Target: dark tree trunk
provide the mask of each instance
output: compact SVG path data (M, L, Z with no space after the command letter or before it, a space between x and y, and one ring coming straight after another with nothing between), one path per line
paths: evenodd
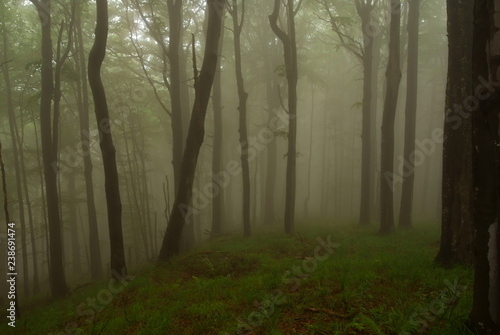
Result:
M243 182L243 222L244 236L248 237L251 235L250 212L250 175L248 157L248 149L249 151L247 128L247 105L248 93L245 91L244 80L242 72L241 47L241 33L245 17L245 0L242 0L241 5L241 22L239 17L237 0L232 0L231 14L233 19L234 46L235 54L235 66L237 87L238 89L239 104L238 108L239 112L239 127L241 151L242 174Z
M407 77L407 91L405 117L404 160L408 162L411 167L415 166L414 159L416 132L417 99L418 83L418 54L419 34L420 0L409 0L408 21L407 30L408 28L408 54ZM399 227L408 229L412 227L414 176L414 171L402 171L409 172L409 176L403 175L402 196L400 210Z
M57 173L52 163L58 161L54 149L56 145L53 141L51 119L51 102L54 91L53 84L53 57L51 33L51 17L50 8L51 0L31 0L36 7L41 22L42 36L42 41L41 45L42 51L41 85L40 116L41 139L42 145L43 162L46 191L50 246L50 262L49 281L53 298L63 298L68 292L64 271L63 260L62 231L61 232L62 225L59 210L59 198L57 186Z
M299 8L295 9L293 0L287 0L287 23L288 31L286 32L278 26L278 19L281 5L279 0L275 0L272 14L269 17L270 24L273 31L283 44L285 66L288 88L288 115L289 119L287 160L286 181L285 208L284 229L286 234L294 234L294 229L296 182L296 144L297 122L297 92L298 72L296 42L295 25L295 16Z
M447 267L455 263L471 263L473 255L473 215L472 160L472 121L469 115L465 113L463 103L465 98L471 94L472 90L471 74L472 64L472 31L473 3L469 1L448 1L448 28L449 50L448 77L444 131L442 181L442 213L440 249L435 259L437 263Z
M166 233L163 240L159 256L159 261L166 261L179 252L179 244L182 231L187 220L190 220L192 215L190 206L192 198L193 183L200 149L203 142L204 134L204 125L208 103L217 65L218 57L219 43L221 32L224 3L224 0L207 0L208 22L206 44L203 63L199 78L195 78L195 99L185 148L181 166L181 172L179 184L168 225Z
M384 234L391 233L394 229L393 197L394 161L394 122L398 100L399 86L401 78L400 61L400 32L401 10L401 4L400 0L391 0L391 16L390 31L389 58L386 75L387 81L387 88L385 100L381 132L382 132L381 151L381 183L380 187L381 211L381 219L379 233Z
M216 176L222 169L223 132L222 119L222 98L221 93L222 89L221 74L221 68L220 64L223 42L224 30L222 30L219 43L217 67L213 83L212 102L214 121L213 148L212 157L212 173ZM213 188L217 190L212 199L212 237L216 237L221 233L222 229L223 196L224 192L223 187L213 180Z
M96 0L97 21L96 23L94 44L89 54L88 67L88 76L94 100L96 120L99 127L100 141L100 146L102 154L104 170L106 199L110 242L111 258L110 264L113 276L117 281L120 275L124 277L127 273L125 261L122 227L122 208L119 189L119 180L116 162L116 151L113 142L111 131L111 125L104 86L103 86L100 73L102 64L105 56L108 32L108 5L107 0Z
M102 278L102 265L97 218L93 185L93 167L91 157L91 150L89 122L89 114L90 114L88 89L87 82L87 72L85 60L84 48L81 21L81 12L79 11L75 19L75 38L76 44L75 61L80 72L80 76L77 82L78 88L78 104L80 119L80 134L83 159L86 194L87 201L86 201L89 231L90 267L92 281L96 281Z
M473 113L473 148L475 148L474 163L474 178L476 195L474 206L474 227L476 233L474 247L474 264L475 268L474 277L473 305L470 317L470 322L474 329L481 335L495 335L500 333L500 282L499 253L500 249L499 230L500 208L500 160L499 135L500 125L499 121L500 107L499 75L500 65L500 41L498 37L498 31L500 27L500 20L496 14L500 9L500 3L495 0L476 0L474 8L473 59L473 68L474 88L475 100L471 98L469 107L480 108Z
M182 18L182 0L167 0L169 20L169 35L168 56L170 67L169 69L170 85L171 115L172 123L171 121L173 146L172 161L174 172L174 190L176 191L179 183L181 163L184 143L183 126L183 120L181 86L180 57L183 19Z

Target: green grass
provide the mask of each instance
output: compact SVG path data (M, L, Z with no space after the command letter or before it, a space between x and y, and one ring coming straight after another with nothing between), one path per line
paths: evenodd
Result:
M238 326L242 335L244 329L252 330L254 334L278 335L305 334L377 334L421 334L450 335L471 334L461 327L471 308L472 270L466 266L445 270L432 263L438 247L439 229L435 226L421 225L410 231L399 231L389 236L377 236L375 226L364 229L352 226L326 226L298 227L296 236L290 237L271 231L257 232L253 238L226 237L204 245L188 254L177 257L164 267L150 266L136 273L121 291L118 284L112 287L116 293L110 293L107 281L77 290L68 299L22 306L24 317L18 321L14 332L2 322L0 333L11 334L160 334L237 334ZM329 234L337 246L332 254L320 261L314 259L319 237L326 239ZM88 299L97 299L97 305L90 307ZM322 248L319 256L326 255Z

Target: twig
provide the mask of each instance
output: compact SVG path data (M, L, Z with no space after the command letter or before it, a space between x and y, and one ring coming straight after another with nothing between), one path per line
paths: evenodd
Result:
M0 63L0 66L4 66L3 65L13 61L12 59L10 60L8 60Z

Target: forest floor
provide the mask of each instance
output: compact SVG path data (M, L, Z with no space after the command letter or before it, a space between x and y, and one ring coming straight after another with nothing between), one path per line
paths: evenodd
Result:
M182 335L195 334L206 335L261 334L265 335L320 334L346 335L350 334L379 335L437 334L448 335L472 334L462 326L471 308L473 272L471 268L461 266L446 270L436 266L432 261L439 248L439 226L422 224L409 231L398 231L389 236L377 236L375 227L361 228L350 225L306 227L298 227L295 236L287 237L275 231L257 231L252 238L225 236L178 257L165 266L148 266L119 283L104 282L76 289L69 298L54 302L26 302L23 308L24 317L18 321L14 332L2 322L0 334L107 334Z

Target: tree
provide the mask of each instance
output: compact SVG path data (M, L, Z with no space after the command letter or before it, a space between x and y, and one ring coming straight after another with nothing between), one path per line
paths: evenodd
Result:
M285 8L288 31L286 32L278 26L278 19L280 15L281 4L280 0L275 0L272 14L268 18L273 31L283 44L285 70L288 87L288 118L289 122L286 181L285 210L284 229L286 234L293 234L294 230L295 203L296 183L296 160L297 156L296 147L297 119L297 93L298 71L297 52L295 28L295 17L300 8L301 1L295 9L293 0L287 0Z
M379 233L384 234L392 232L394 228L393 209L394 147L394 123L398 99L399 87L401 78L400 59L400 33L401 11L401 0L390 0L391 17L390 30L389 57L386 74L387 86L385 99L381 132L381 182L380 189L381 211L381 217Z
M497 35L500 24L500 20L496 14L498 10L498 1L490 0L476 0L474 4L473 31L473 87L468 87L471 94L467 100L469 109L476 109L473 113L473 118L474 178L475 199L474 204L474 224L475 232L474 253L475 257L474 264L475 272L474 276L473 305L470 317L470 322L474 329L481 335L492 335L500 333L500 232L499 224L500 214L500 161L499 134L500 124L498 118L499 112L500 94L498 82L500 81L500 41Z
M90 270L92 280L96 281L102 278L102 264L99 239L99 233L97 223L97 218L94 193L92 172L93 168L91 157L90 129L89 114L90 114L87 78L87 69L85 59L81 18L81 12L82 8L80 4L75 19L75 64L80 75L77 79L77 101L79 113L80 135L83 159L84 167L84 173L86 192L86 201L89 231Z
M122 208L119 189L119 180L116 162L116 151L113 142L111 130L111 124L105 91L101 78L101 68L105 56L109 26L108 21L108 5L107 0L96 0L96 6L97 18L94 43L88 57L88 78L94 100L95 113L98 126L99 126L100 144L102 155L104 170L106 200L110 241L111 259L110 264L112 272L113 278L118 280L120 276L125 276L127 272L125 261L122 227Z
M233 0L230 12L233 20L233 25L235 60L236 80L237 84L239 101L238 109L239 113L239 127L241 151L242 174L243 182L243 220L244 236L251 236L250 215L250 176L248 158L248 152L249 148L247 130L247 105L248 93L245 91L244 80L242 72L241 47L241 34L245 16L245 0L242 0L241 7L241 19L239 19L239 13L237 0Z
M417 102L418 80L418 49L419 40L420 0L408 0L409 7L408 12L408 23L407 27L408 33L408 54L407 77L407 91L405 115L404 161L409 162L410 166L415 166L415 160L414 153L415 149L416 127ZM400 228L412 228L413 198L414 175L413 171L408 176L403 176L402 196L401 201L399 223Z
M199 152L204 138L204 126L207 109L218 60L218 54L221 31L224 6L224 0L207 0L208 21L207 28L205 49L202 67L198 78L195 60L197 56L193 55L195 74L195 97L186 144L181 164L181 171L179 184L169 220L167 230L163 240L159 255L159 261L166 261L175 255L179 253L179 246L181 234L187 220L192 215L190 204L192 199L193 185Z
M374 57L374 38L372 13L379 0L355 0L356 10L361 20L361 30L363 34L363 42L362 44L344 31L341 26L341 18L336 18L327 0L322 0L322 3L328 15L330 25L339 38L340 44L357 58L363 67L363 86L362 109L362 136L361 191L359 223L361 226L370 224L371 212L372 179L371 181L373 156L371 143L373 139L372 126L376 119L372 109L372 105L373 95L377 93L373 89L373 81L374 73L373 69Z
M446 94L446 107L444 129L442 182L442 215L440 249L435 259L436 262L444 266L450 266L456 263L471 263L473 256L473 207L472 134L472 120L464 111L463 100L471 93L472 81L471 73L472 65L472 31L473 3L469 1L448 1L448 32L449 46L448 79Z
M57 144L53 142L54 139L53 134L58 132L52 127L58 127L57 123L51 124L53 117L51 110L52 102L52 97L54 93L53 68L53 56L51 32L51 0L30 0L35 6L41 23L42 39L41 47L42 51L40 114L40 125L43 160L43 165L46 190L47 209L49 226L50 250L50 271L49 279L51 291L54 298L63 298L68 292L64 271L63 260L63 253L61 224L61 219L59 211L59 198L57 186L57 173L52 164L57 161Z
M223 131L222 112L223 108L222 103L222 71L221 64L224 36L224 29L221 33L218 52L218 59L216 71L213 84L212 97L213 121L213 137L212 160L212 171L213 175L217 175L222 169L223 157ZM223 187L219 186L216 180L212 181L214 189L218 189L219 191L215 193L212 199L212 225L211 232L213 237L216 237L220 235L222 230L224 191ZM224 16L223 21L222 25L224 25Z

